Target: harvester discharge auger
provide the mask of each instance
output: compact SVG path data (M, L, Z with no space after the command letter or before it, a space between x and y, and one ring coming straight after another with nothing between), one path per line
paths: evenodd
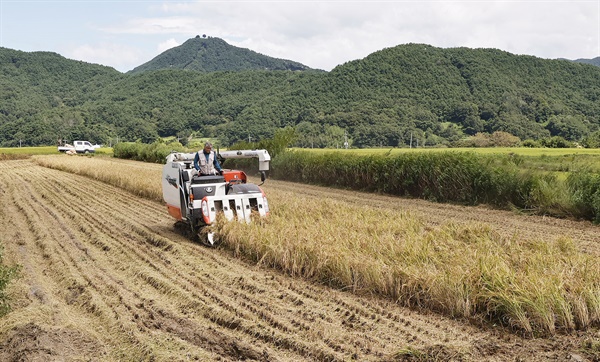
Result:
M162 175L162 182L163 198L170 214L180 223L184 223L192 232L194 236L198 235L202 241L214 246L214 233L202 233L203 228L215 222L217 215L222 214L228 221L235 220L243 222L250 222L250 217L252 213L264 218L269 212L269 208L266 195L257 184L247 183L247 177L245 172L239 170L223 169L222 174L208 175L199 175L193 166L195 153L185 153L173 152L167 156ZM231 158L258 158L261 181L265 182L266 174L269 169L270 155L266 150L238 150L221 152L217 154L221 160Z

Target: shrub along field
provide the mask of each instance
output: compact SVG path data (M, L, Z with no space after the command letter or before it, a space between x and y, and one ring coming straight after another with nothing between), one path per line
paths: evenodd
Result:
M600 264L597 260L599 254L582 252L577 242L566 236L550 240L535 240L506 235L498 232L495 225L477 223L449 223L435 227L408 211L384 210L371 206L349 206L345 201L307 197L301 192L294 194L274 189L268 192L271 216L248 225L236 223L219 223L213 227L225 247L260 264L278 268L291 275L311 278L336 287L362 293L381 295L409 306L420 306L449 315L486 320L506 325L533 335L552 334L559 330L585 329L600 322ZM517 172L506 174L472 154L457 153L453 155L440 154L445 162L416 155L406 160L394 160L401 170L415 169L416 165L439 172L435 177L406 179L401 173L391 174L400 190L430 190L451 180L453 185L433 195L439 199L475 202L479 199L469 198L469 190L485 200L488 185L508 192L511 188L532 192L531 179L521 179ZM103 158L51 156L34 158L41 165L92 177L155 200L161 200L160 183L161 166ZM276 159L277 173L282 172L282 163L288 156L289 172L297 172L301 175L353 182L352 175L365 169L366 165L386 166L387 158L382 158L363 164L363 157L338 159L327 156L294 152ZM378 187L378 180L364 176L361 181ZM467 172L458 169L458 164L468 165ZM301 160L313 160L314 166ZM507 196L505 202L515 201Z
M320 154L325 153L339 152L345 154L349 154L366 156L377 155L388 155L395 156L407 153L415 153L432 152L436 153L457 152L472 152L483 155L497 155L502 158L503 156L510 155L514 158L519 160L519 167L533 170L567 172L573 170L580 170L585 169L593 171L600 171L600 149L596 148L533 148L523 147L519 148L511 147L489 147L487 148L380 148L356 149L314 149L306 148L293 150L304 151Z

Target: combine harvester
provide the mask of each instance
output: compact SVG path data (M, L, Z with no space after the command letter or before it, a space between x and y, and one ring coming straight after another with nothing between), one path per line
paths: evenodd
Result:
M200 240L212 246L215 242L213 233L201 233L202 229L215 221L218 214L222 214L229 221L236 219L243 222L250 222L251 213L264 217L270 212L266 196L259 186L264 182L266 178L266 173L269 169L270 155L266 150L240 150L232 151L217 152L217 157L222 161L229 158L258 158L261 177L260 185L248 183L246 173L239 170L223 169L222 175L198 175L193 165L195 153L183 153L173 152L167 156L162 175L162 182L163 198L167 205L168 211L179 223L187 224L194 236L200 236Z

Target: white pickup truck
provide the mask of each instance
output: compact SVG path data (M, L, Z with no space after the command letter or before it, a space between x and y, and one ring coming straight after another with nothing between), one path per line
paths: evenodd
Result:
M59 152L72 153L91 153L95 152L95 148L90 142L86 141L75 141L74 140L73 145L67 143L64 145L57 148Z

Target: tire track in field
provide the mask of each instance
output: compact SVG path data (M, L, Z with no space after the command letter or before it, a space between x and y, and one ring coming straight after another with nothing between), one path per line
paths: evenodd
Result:
M269 315L263 311L264 307L263 303L254 301L254 304L258 304L258 308L251 305L247 305L247 308L251 309L252 312L260 314L262 319L268 320L270 324L276 327L280 327L281 323L276 321L275 320L274 316L270 315ZM222 305L222 302L218 300L214 301ZM231 311L235 309L231 307L227 308L227 309ZM223 291L219 291L220 294L223 294ZM286 330L291 328L289 328L284 326ZM241 296L245 296L242 293Z
M28 161L0 162L0 198L3 204L0 236L12 260L26 265L20 291L41 284L43 298L31 297L12 313L10 325L17 326L27 320L47 328L51 325L77 329L84 337L69 342L82 345L92 340L97 348L86 350L86 357L107 360L183 360L196 358L202 360L273 360L288 361L383 360L393 358L395 353L407 347L441 359L504 360L518 356L555 357L559 353L538 342L530 343L512 335L506 335L429 313L407 309L376 298L359 297L288 277L244 263L231 257L226 250L209 249L193 243L173 231L173 223L162 204L142 199L122 190L87 178L37 166ZM52 309L51 316L45 318L25 312ZM7 230L6 225L15 225L23 231ZM0 327L0 338L8 333Z
M88 285L95 289L98 294L110 294L110 292L124 289L113 285L112 281L105 280L103 275L91 275L92 273L85 275L82 271L80 274L85 278L87 283L79 284L77 288L82 288L82 285ZM155 287L159 284L165 285L169 284L169 281L161 281L158 277L151 275L151 273L140 269L134 274L138 274L138 280L143 281ZM120 295L119 300L122 305L123 300L131 299L132 294L137 301L126 306L128 311L134 310L134 304L139 309L145 305L143 302L145 298L140 298L137 293L128 293L130 298ZM143 257L139 254L131 258L129 263L133 263L135 259L145 261L141 264L150 264L151 268L159 271L159 267L154 265L156 262L147 257ZM161 323L155 322L149 323L143 322L137 325L138 327L155 328ZM143 311L150 319L155 320L154 310L147 309ZM212 341L219 340L226 344L227 336L223 335L218 335L219 336L209 339ZM77 207L72 207L74 214L68 216L76 219L79 214L80 216L82 210L78 210ZM95 312L100 309L95 303L90 306L86 306ZM115 305L114 301L107 301L108 308L112 310L112 305ZM207 347L210 349L214 349L216 344L212 343ZM114 310L110 311L116 315L120 314L119 311ZM238 349L242 349L242 343L240 342L237 346ZM99 259L94 262L104 265ZM123 284L123 279L120 279L117 284ZM70 210L63 210L63 213L67 214ZM84 220L76 220L78 223L85 222ZM89 255L86 249L85 256ZM134 241L130 237L128 241ZM135 314L142 312L138 310ZM122 247L121 252L125 251ZM139 241L136 245L140 245ZM236 354L240 354L239 350ZM48 210L51 215L52 212ZM234 339L228 338L232 341ZM73 237L71 239L76 240ZM216 331L214 334L218 334ZM243 348L249 348L247 346ZM106 290L101 290L102 288Z
M272 317L267 317L263 311L262 316L263 317L261 318L270 320L270 323L276 326L280 326L278 322L274 322L274 318ZM224 303L220 300L213 300L220 305L224 305L226 303ZM158 283L158 282L155 278L149 277L154 283ZM226 306L226 307L229 311L233 311L235 308ZM185 277L181 275L177 275L177 279L181 279L179 278L185 279ZM169 281L161 282L162 284L169 283ZM142 258L142 256L138 255L137 256L138 258ZM200 287L200 286L196 284L195 287ZM214 292L213 295L217 295ZM249 308L253 309L252 308L251 305ZM221 293L222 291L218 292ZM175 281L170 281L173 282Z
M264 339L271 340L276 338L286 342L281 344L283 345L286 343L289 348L294 348L298 350L306 355L317 354L323 356L327 359L335 359L335 356L328 355L326 352L316 350L316 349L308 345L304 346L301 346L300 343L289 342L293 339L289 338L283 338L276 336L274 337L269 335L263 334L262 338ZM231 325L237 325L240 323L235 321L230 321L231 316L226 316L222 315L216 314L210 318L218 324ZM77 207L69 207L61 210L60 214L66 215L66 219L73 218L77 219L77 215L80 215L82 210L78 210ZM226 303L216 297L219 294L211 293L205 293L210 295L213 300L209 302L215 303L222 306L226 306ZM159 283L156 277L145 275L146 279L150 284L154 284ZM102 283L99 279L91 280L92 279L87 280L88 284L93 285L97 285ZM75 200L69 200L69 198L62 197L61 201L73 205ZM43 179L50 184L61 180L49 180L48 182L48 177L44 176L45 177L38 177L39 179ZM50 210L46 210L49 214L53 216L56 222L60 218ZM79 246L78 247L78 242L74 242L73 249L86 250ZM97 311L99 308L94 304L91 306L93 311ZM250 328L249 331L259 335L259 330L254 331ZM75 239L73 231L70 234L70 239ZM27 190L25 194L33 194L32 190ZM59 221L58 224L62 224L64 228L64 221ZM234 310L235 308L229 306L228 310ZM59 238L64 239L65 235L60 235ZM69 214L69 210L73 210L73 214ZM84 220L76 220L77 224ZM240 347L241 342L238 342L238 346L236 348ZM22 177L27 179L27 174ZM221 290L216 291L221 294L222 290ZM67 264L69 262L63 262L63 264ZM222 342L224 338L219 338ZM159 282L163 284L168 284L163 282ZM48 192L49 188L44 191ZM28 207L34 204L29 204ZM88 254L86 251L85 253L87 256ZM43 234L42 237L46 237ZM80 283L81 285L86 283ZM101 210L97 210L100 212ZM89 276L86 278L90 278ZM143 303L139 303L140 305ZM214 338L211 340L215 340Z
M106 322L112 320L117 311L112 307L120 297L116 295L117 287L105 281L97 268L87 268L90 264L95 262L91 256L89 250L76 227L72 223L66 221L70 215L61 213L64 217L60 216L39 199L53 201L52 196L48 196L47 190L40 189L43 193L37 194L35 187L28 183L21 183L23 190L16 195L22 198L18 204L21 208L21 214L25 215L37 239L43 241L44 257L47 261L44 269L45 273L53 275L53 280L58 298L68 305L78 305L83 312L102 321L105 329L121 329L119 335L128 336L130 344L137 345L141 342L123 325L116 325ZM26 171L21 175L24 181L28 179L43 180L47 177L41 172L34 175ZM45 250L51 246L51 251Z

